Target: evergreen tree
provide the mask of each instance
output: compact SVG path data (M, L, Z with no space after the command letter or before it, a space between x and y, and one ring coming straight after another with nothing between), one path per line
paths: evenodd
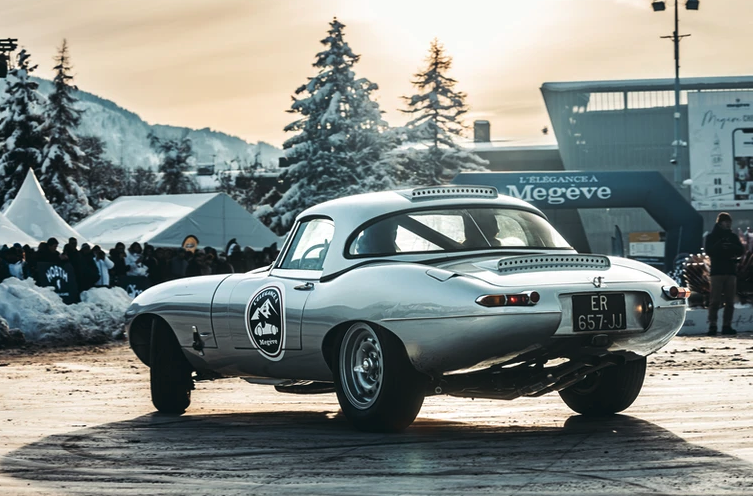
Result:
M279 234L289 230L296 215L312 205L338 197L360 192L394 188L389 166L384 161L385 153L397 145L391 133L385 132L388 124L383 120L378 103L371 98L379 86L365 78L356 78L354 68L360 57L353 52L343 37L344 25L335 18L330 24L328 36L320 41L326 49L317 54L313 66L318 69L318 74L296 90L290 113L298 114L299 118L285 127L284 131L298 133L283 144L289 166L281 176L284 185L289 188L273 206L265 205L257 209L257 215ZM269 198L280 197L274 190Z
M465 102L467 94L455 90L457 81L447 76L453 60L445 54L444 46L434 39L431 43L426 67L414 76L412 83L419 93L409 97L403 97L409 107L401 111L415 116L406 126L408 140L426 144L426 150L410 149L400 153L400 159L410 178L410 182L420 185L433 185L447 182L462 170L482 170L488 162L459 147L455 140L463 136L465 127L461 117L469 110Z
M29 53L22 49L18 54L16 66L7 75L4 98L0 102L0 207L5 208L14 199L24 180L30 167L38 171L42 163L42 152L45 143L42 127L43 120L37 109L41 98L37 91L38 84L30 79L30 74L37 66L30 66Z
M159 138L151 131L148 138L153 149L161 155L161 162L159 166L159 172L163 174L156 186L156 194L176 194L193 193L198 191L198 185L194 178L184 173L190 168L190 162L193 156L192 141L186 136L180 139L167 139Z
M91 214L92 210L86 194L79 184L83 177L82 152L79 147L76 129L80 123L81 111L75 108L77 100L72 93L77 89L71 83L73 78L70 74L71 69L66 39L64 39L56 59L55 74L52 91L45 106L43 132L47 139L43 152L43 162L39 174L39 181L49 202L60 216L69 223L74 223Z
M264 192L258 180L258 175L261 165L258 154L257 155L254 162L246 167L240 166L236 172L231 169L222 171L218 171L216 175L219 185L219 190L227 194L250 212L254 212L261 201L263 197Z
M97 136L81 136L79 140L79 147L83 153L82 160L82 165L86 170L82 183L87 193L89 203L95 210L101 208L107 202L126 194L128 183L126 172L124 168L114 164L106 157L104 142Z
M157 190L157 181L156 174L151 169L139 167L137 167L131 171L125 171L127 177L124 194L131 196L142 196L159 194Z

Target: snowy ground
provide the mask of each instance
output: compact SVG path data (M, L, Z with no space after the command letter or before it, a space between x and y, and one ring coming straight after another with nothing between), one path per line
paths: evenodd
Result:
M334 394L300 396L277 393L270 387L249 385L238 379L198 383L188 413L180 417L156 415L149 400L148 371L124 345L29 354L18 350L0 352L0 489L2 495L114 495L381 494L578 494L753 494L753 333L730 337L679 337L649 359L649 371L641 396L624 415L591 421L572 414L555 394L509 402L438 397L427 399L416 423L398 436L354 432L340 413Z
M6 320L11 329L20 329L28 342L56 345L93 344L104 343L123 333L124 314L131 301L131 297L121 288L94 288L81 294L82 303L66 305L51 287L38 287L31 279L21 280L14 278L9 278L0 283L0 317Z

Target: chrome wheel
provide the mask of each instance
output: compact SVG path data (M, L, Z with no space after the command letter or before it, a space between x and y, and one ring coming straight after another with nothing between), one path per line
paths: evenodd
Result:
M344 392L349 402L357 409L364 410L372 406L379 396L382 387L383 371L383 360L382 347L375 331L366 323L356 323L350 327L343 338L342 344L340 349L339 364L340 377Z

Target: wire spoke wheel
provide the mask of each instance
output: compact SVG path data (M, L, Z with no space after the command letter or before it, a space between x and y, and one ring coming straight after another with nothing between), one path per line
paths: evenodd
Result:
M376 401L382 388L383 370L383 360L382 347L375 331L365 323L360 323L351 327L344 336L340 356L340 371L343 391L353 406L361 410L369 408Z
M338 401L346 417L359 430L375 432L399 432L408 427L417 416L424 399L427 378L416 371L410 361L403 344L394 334L383 328L369 322L354 322L338 338L338 344L333 350L333 373Z

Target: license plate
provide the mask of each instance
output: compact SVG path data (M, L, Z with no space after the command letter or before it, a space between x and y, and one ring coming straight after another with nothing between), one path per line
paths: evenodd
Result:
M626 307L624 294L618 293L602 293L600 294L572 295L572 299L574 331L609 331L626 329Z

